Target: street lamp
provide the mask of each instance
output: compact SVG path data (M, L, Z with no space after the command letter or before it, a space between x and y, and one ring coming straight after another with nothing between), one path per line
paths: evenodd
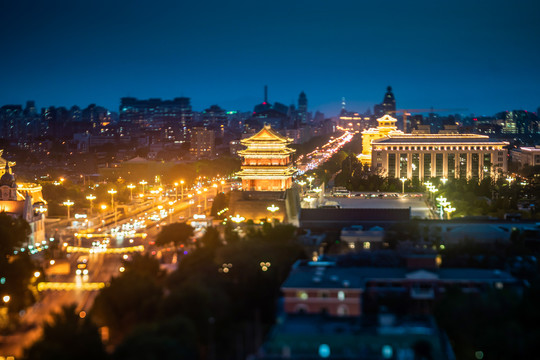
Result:
M302 181L298 181L298 183L301 187L301 191L302 193L304 192L303 188L306 183L305 181L301 180Z
M450 204L448 204L448 206L443 209L448 213L448 219L450 219L451 215L451 213L455 211L457 209L454 207L450 206Z
M90 215L92 215L93 207L93 200L97 199L96 198L96 196L92 194L91 194L87 196L86 195L86 199L90 201Z
M177 192L177 188L179 184L176 182L174 183L175 193L175 201L177 201L178 194Z
M191 198L188 202L189 206L188 204L189 213L188 217L191 217L191 207L194 203L194 200L192 199Z
M237 214L233 217L231 217L231 220L237 224L245 220L245 218Z
M141 185L142 185L142 192L144 195L145 191L145 186L147 183L147 181L143 180L138 183Z
M441 177L441 180L444 186L448 180L448 179L443 177L442 179Z
M272 224L274 221L274 213L279 210L279 207L278 207L273 204L272 205L267 207L267 210L271 212L272 214Z
M107 193L111 194L111 206L114 213L115 223L115 228L117 224L117 214L116 209L114 203L114 194L118 193L117 192L115 189L111 189L107 191L109 192Z
M184 184L185 183L184 180L180 180L181 188L181 200L183 200Z
M70 201L72 200L68 200L64 202L63 201L63 205L67 207L67 218L69 221L70 217L70 206L74 205L74 202Z
M314 179L314 177L310 176L308 177L307 178L308 182L309 180L310 190L312 189L312 182Z
M127 188L130 189L130 201L133 202L133 196L132 194L133 190L136 186L133 184L129 184L128 183Z
M115 208L114 207L114 194L118 193L117 192L115 189L111 189L107 191L109 192L107 193L111 194L111 207Z
M402 183L402 194L404 194L404 187L405 181L408 179L406 178L400 178L400 180Z

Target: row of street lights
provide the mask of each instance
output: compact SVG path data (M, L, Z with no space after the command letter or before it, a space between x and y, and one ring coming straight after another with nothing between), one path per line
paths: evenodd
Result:
M185 199L184 198L184 187L185 183L184 179L174 183L175 193L175 200L178 201L178 187L180 187L181 200ZM117 221L117 216L115 206L114 196L118 191L115 189L111 189L107 191L111 196L111 207L115 214L115 225ZM61 204L67 207L67 220L71 219L71 206L75 205L75 203L68 199ZM93 201L97 199L97 198L94 194L90 194L85 197L90 203L90 216L93 212ZM196 194L201 195L203 192L205 196L205 210L207 207L207 194L208 188L203 188L205 189L198 190ZM130 191L130 201L133 202L133 190L137 186L131 183L126 186ZM221 192L226 181L222 180L218 183L211 184L216 190L216 194L219 187L221 187ZM145 186L149 183L145 180L141 180L139 183L142 187L142 192L141 196L144 196L145 192ZM106 206L102 204L102 209L106 209ZM199 196L199 206L202 199ZM163 189L159 189L159 190L154 193L156 194ZM188 203L193 205L193 200ZM187 194L191 199L192 195Z
M451 206L451 203L445 198L442 195L435 199L439 204L439 206L438 204L440 210L439 215L441 219L444 219L444 212L448 213L448 218L450 218L452 211L453 213L456 209L457 208ZM431 201L431 196L435 197L435 193L439 191L439 189L437 189L435 185L434 186L430 181L424 183L424 184L428 190L432 194L430 197L429 201ZM448 179L442 177L441 181L442 181L445 185Z

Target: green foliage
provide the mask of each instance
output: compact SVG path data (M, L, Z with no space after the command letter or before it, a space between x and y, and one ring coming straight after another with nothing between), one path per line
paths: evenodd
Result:
M457 359L474 359L475 351L483 351L485 359L530 359L538 357L537 342L540 337L540 332L537 325L540 320L540 312L537 305L540 300L540 291L536 282L521 298L514 291L496 290L488 291L481 294L465 294L456 289L450 289L443 300L437 304L435 313L438 323L447 333L451 341Z
M96 298L92 310L92 315L98 324L109 326L112 336L120 334L124 334L131 330L138 324L145 322L151 322L155 317L157 312L156 305L161 300L163 291L154 279L149 276L143 275L134 271L127 271L117 278L113 278L109 286L103 289Z
M193 234L193 228L185 222L183 223L174 223L164 226L161 230L156 239L156 245L161 246L166 246L172 243L177 249L180 244L188 245L186 244L190 243L189 240Z
M0 212L0 266L7 261L7 256L12 254L14 250L20 248L26 241L31 232L29 224L23 219L19 217L15 218L4 212Z
M174 317L165 320L159 323L154 323L140 326L117 347L113 355L113 359L118 360L129 360L133 359L148 360L168 360L185 359L183 360L197 359L196 354L195 330L191 321L182 317Z
M20 252L16 255L13 255L13 251L20 248L27 240L31 230L29 224L23 219L19 217L15 218L3 212L0 215L0 275L6 279L2 287L3 293L8 295L12 298L9 303L9 312L14 313L20 311L34 302L34 297L29 287L30 282L33 278L33 273L36 268L32 262L27 252Z
M168 294L160 307L162 317L179 316L187 318L193 322L197 335L197 342L203 350L209 345L209 334L214 331L216 353L227 359L234 350L230 343L237 343L238 338L244 338L247 327L262 326L265 330L274 322L276 305L281 284L286 277L292 264L296 259L305 257L302 247L291 242L272 237L278 233L284 238L291 238L295 232L295 227L278 226L275 234L270 228L257 232L258 238L250 238L244 241L232 242L214 249L205 246L199 248L182 258L177 270L169 276L167 284ZM260 263L269 264L265 272ZM209 321L214 320L213 326Z
M208 227L203 235L200 240L203 246L213 249L215 249L223 245L222 241L221 240L221 236L219 232L216 228L212 227Z
M81 319L75 311L76 307L75 305L63 307L62 311L53 315L53 319L52 323L48 323L44 326L42 337L29 348L25 350L24 359L33 360L70 360L74 359L85 360L93 360L108 359L97 328L88 317Z
M1 285L3 294L8 294L11 298L8 308L11 313L16 313L33 304L35 300L33 291L32 293L31 283L34 279L33 273L37 269L27 252L21 253L16 256L11 257L9 262L2 265L0 269L0 273L2 277L5 277L6 281L4 285Z
M124 264L126 274L132 272L140 276L146 276L152 278L159 279L164 275L162 270L160 270L160 265L158 261L148 253L143 255L139 253L134 253L132 259Z
M212 216L217 219L223 219L227 214L226 212L219 215L217 213L224 209L229 207L229 196L222 192L221 192L216 195L212 204L211 212L211 216Z
M228 244L232 244L236 243L240 241L240 237L238 233L235 229L235 228L231 222L227 222L225 226L224 233L224 239L227 245Z

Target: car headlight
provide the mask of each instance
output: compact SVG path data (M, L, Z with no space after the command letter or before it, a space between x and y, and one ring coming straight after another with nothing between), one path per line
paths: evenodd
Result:
M77 275L81 275L81 270L79 269L77 269L76 272Z
M88 273L88 269L84 269L83 272L84 275L87 275Z

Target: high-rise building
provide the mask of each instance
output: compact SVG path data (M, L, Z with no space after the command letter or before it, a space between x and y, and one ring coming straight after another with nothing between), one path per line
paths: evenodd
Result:
M5 105L0 108L0 136L1 138L14 140L20 138L20 132L23 126L23 110L21 105Z
M307 112L308 102L306 95L303 91L302 91L299 96L298 103L298 109L297 114L300 124L306 124L308 120Z
M502 134L511 134L524 135L537 134L539 130L540 121L537 115L533 113L527 111L521 110L513 110L499 113L495 115L496 121L502 124Z
M378 118L387 115L395 116L396 112L396 101L391 86L387 86L387 91L383 99L383 103L375 105L374 110L375 116Z
M193 157L197 159L209 158L213 158L215 155L215 130L210 130L204 127L195 127L191 129L191 137L190 152Z

